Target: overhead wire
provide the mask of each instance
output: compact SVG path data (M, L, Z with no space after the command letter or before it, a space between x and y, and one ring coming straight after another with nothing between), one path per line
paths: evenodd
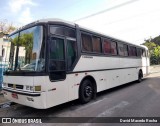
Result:
M110 8L108 8L106 9L95 13L81 18L76 20L74 20L74 22L78 21L92 17L103 13L109 11L119 8L123 6L125 6L134 2L140 1L138 0L131 0L126 2L125 2Z

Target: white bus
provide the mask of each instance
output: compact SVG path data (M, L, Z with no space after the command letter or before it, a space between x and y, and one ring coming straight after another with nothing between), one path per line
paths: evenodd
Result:
M143 76L148 74L149 61L148 54L148 49L145 47L135 45L86 29L81 27L76 24L56 19L42 19L27 25L9 35L11 43L11 47L9 61L9 68L4 74L4 80L3 87L4 97L16 103L40 109L44 109L52 107L78 98L82 103L86 103L96 96L96 93L114 87L136 80L141 82Z

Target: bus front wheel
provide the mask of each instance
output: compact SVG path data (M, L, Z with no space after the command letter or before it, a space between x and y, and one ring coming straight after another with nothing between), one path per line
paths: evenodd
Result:
M89 80L87 79L83 81L80 87L79 98L80 102L82 103L86 103L90 101L93 97L93 93L94 93L92 82Z

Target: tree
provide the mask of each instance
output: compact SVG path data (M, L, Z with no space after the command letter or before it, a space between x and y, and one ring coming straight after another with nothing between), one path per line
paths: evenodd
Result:
M6 20L0 20L0 32L2 32L6 34L8 34L17 29L14 25L13 27L13 23L11 23Z
M150 61L151 65L156 64L160 64L160 36L154 38L153 39L151 38L147 40L146 39L144 44L143 42L143 45L147 46L149 50L150 56Z
M160 64L160 46L156 45L158 46L154 48L153 53L154 54L152 54L155 59L156 59L156 63L154 64Z
M153 50L157 45L153 42L145 42L143 45L147 46L149 50Z

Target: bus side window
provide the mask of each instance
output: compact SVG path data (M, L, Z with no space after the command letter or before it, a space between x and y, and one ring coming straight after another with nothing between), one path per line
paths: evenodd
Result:
M141 57L142 53L142 50L139 48L137 48L137 56L140 57Z
M106 39L105 39L103 43L104 51L105 54L111 54L111 42Z
M129 46L129 56L137 56L136 51L136 47L132 46Z
M128 48L126 44L118 43L118 51L120 56L128 56Z
M111 42L111 54L113 55L117 55L117 46L116 42Z
M92 41L91 36L86 34L82 34L81 37L82 35L82 49L83 51L92 52Z
M71 40L67 40L67 66L68 70L71 69L72 66L76 58L77 53L76 48L76 42Z
M60 60L64 59L64 40L62 39L56 38L52 38L50 50L50 59Z
M49 63L50 61L49 69L52 71L58 71L65 70L65 66L64 63L65 65L64 58L65 60L64 49L64 39L58 38L52 38L50 45L50 55L49 59L50 57Z
M93 36L92 37L92 42L93 48L93 52L100 53L101 53L101 39L99 37Z
M119 43L118 44L118 51L120 56L124 56L124 49L123 44Z

